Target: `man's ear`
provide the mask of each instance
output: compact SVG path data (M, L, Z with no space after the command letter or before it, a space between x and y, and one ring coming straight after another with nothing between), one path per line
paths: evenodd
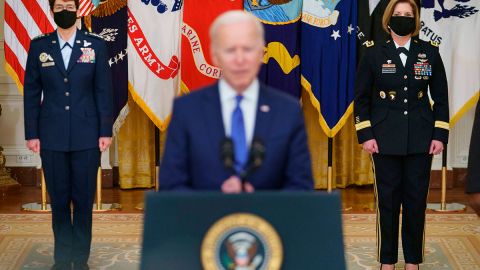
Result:
M213 65L217 67L219 67L218 57L217 57L215 48L216 47L212 46L210 48L210 55L212 62Z

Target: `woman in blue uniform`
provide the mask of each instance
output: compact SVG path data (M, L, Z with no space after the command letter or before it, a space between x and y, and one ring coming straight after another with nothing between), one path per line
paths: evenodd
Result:
M388 40L376 43L367 49L358 69L355 102L355 121L358 138L364 150L371 154L375 177L375 190L377 206L377 244L380 269L394 269L398 259L398 238L400 209L402 209L401 237L406 270L419 269L419 265L424 259L424 232L426 203L429 185L432 156L441 153L448 140L449 126L448 92L445 71L437 44L422 41L417 38L420 29L419 10L414 0L392 0L386 8L382 21L384 30L391 36ZM429 98L429 94L434 103L432 107Z

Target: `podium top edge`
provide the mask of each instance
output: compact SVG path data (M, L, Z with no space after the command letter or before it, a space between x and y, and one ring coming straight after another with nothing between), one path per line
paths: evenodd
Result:
M208 198L215 197L235 198L242 197L307 197L340 197L340 191L333 191L329 193L325 191L285 191L281 190L277 191L257 191L253 193L226 194L219 191L209 191L192 190L188 191L147 191L146 194L147 197L194 197L199 198L210 197Z

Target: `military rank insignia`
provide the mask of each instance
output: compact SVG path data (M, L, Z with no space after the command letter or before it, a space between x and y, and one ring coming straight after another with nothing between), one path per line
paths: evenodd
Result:
M80 48L82 52L82 54L77 61L77 63L95 63L95 52L93 48Z

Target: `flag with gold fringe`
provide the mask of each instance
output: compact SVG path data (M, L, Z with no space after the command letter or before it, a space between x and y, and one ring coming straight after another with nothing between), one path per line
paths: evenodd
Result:
M155 1L144 0L140 1L128 1L128 40L127 44L129 92L134 100L162 132L167 128L174 98L179 94L180 45L181 35L182 10L183 0L169 0Z
M309 95L309 101L303 102L311 102L319 114L319 123L328 137L334 137L346 122L353 109L354 88L356 67L356 37L357 19L357 0L337 0L327 1L303 0L301 40L301 85Z
M448 83L449 91L450 123L453 126L469 109L474 107L479 97L480 83L480 52L479 48L480 40L480 2L473 0L422 0L420 38L429 42L439 47L440 54L444 63Z

